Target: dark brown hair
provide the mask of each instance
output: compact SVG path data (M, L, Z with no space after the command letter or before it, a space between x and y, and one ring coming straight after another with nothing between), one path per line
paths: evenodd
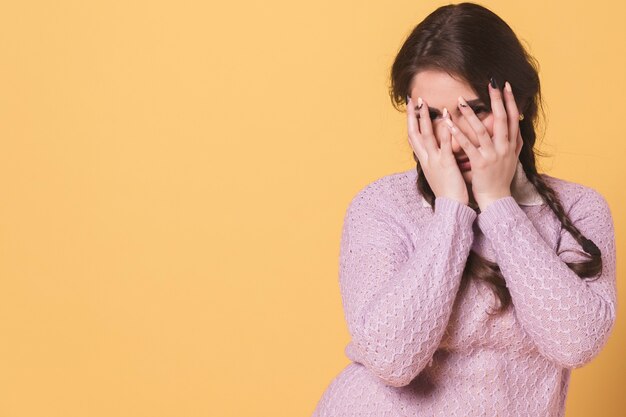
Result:
M536 134L535 129L538 125L538 111L543 112L537 62L524 48L509 25L491 11L475 3L464 2L459 4L449 4L436 9L414 28L401 47L392 65L389 93L394 107L401 111L410 92L410 87L415 74L426 69L443 71L458 79L466 81L475 91L483 103L487 103L490 109L491 100L486 86L490 78L494 77L499 89L507 80L513 86L517 107L524 117L520 124L520 130L524 142L519 157L526 176L565 228L584 249L589 260L583 262L566 264L582 279L600 275L602 268L601 253L597 246L583 235L571 221L554 191L544 177L536 171L535 155L545 156L535 150ZM462 285L466 284L468 277L484 280L493 288L501 304L495 313L504 312L511 304L511 297L498 265L471 251L463 275ZM435 196L421 170L418 158L413 154L417 167L417 188L435 210Z

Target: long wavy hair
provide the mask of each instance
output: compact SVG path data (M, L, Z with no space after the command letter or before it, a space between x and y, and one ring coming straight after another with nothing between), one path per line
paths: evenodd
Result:
M544 118L537 62L524 48L509 25L493 12L475 3L465 2L439 7L414 28L401 47L391 67L389 94L393 105L398 111L403 111L413 78L419 71L427 69L443 71L467 82L491 110L491 101L488 91L485 87L492 76L500 90L507 79L514 89L516 104L524 117L520 124L523 144L519 158L528 179L560 221L562 225L582 247L588 261L566 264L582 279L600 275L602 268L601 253L597 246L583 235L568 216L555 192L542 174L537 173L535 155L545 156L534 149L539 110ZM500 302L499 308L489 314L501 314L511 305L511 296L499 266L471 250L461 279L464 287L469 277L485 281L495 292ZM421 170L418 158L413 152L417 173L416 187L435 211L435 196Z

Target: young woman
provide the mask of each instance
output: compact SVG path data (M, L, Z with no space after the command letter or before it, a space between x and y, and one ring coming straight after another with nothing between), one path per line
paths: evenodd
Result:
M541 96L536 66L508 25L494 13L475 3L443 5L418 24L403 44L392 66L390 95L396 108L407 103L408 137L418 168L382 177L361 189L350 203L344 219L340 255L340 290L351 340L344 352L352 362L333 379L317 404L313 417L379 416L563 416L571 370L587 364L602 350L613 328L616 315L615 248L613 219L606 200L595 189L537 172L534 152L535 128Z

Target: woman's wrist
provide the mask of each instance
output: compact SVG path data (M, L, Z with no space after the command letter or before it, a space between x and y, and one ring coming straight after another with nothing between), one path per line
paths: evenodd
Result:
M461 221L466 221L471 224L473 222L477 215L475 210L468 206L468 204L451 197L443 196L437 196L435 200L435 214L438 215L457 217Z
M475 196L476 202L481 212L484 212L486 208L494 202L503 198L512 196L509 191L486 196Z

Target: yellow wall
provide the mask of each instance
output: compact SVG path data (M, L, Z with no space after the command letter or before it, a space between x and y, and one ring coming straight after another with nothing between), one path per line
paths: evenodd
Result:
M336 276L341 222L348 203L358 189L376 178L414 166L406 138L404 115L393 110L387 96L388 70L397 49L413 26L443 2L398 0L394 2L278 1L213 2L199 1L23 1L3 2L0 21L0 417L199 416L309 416L329 381L349 362L342 352L348 340ZM597 188L610 202L616 224L619 273L625 268L626 198L619 192L626 177L624 121L626 57L626 10L622 1L552 2L483 1L510 24L539 60L549 119L544 148L555 156L542 162L543 172ZM624 313L620 308L617 326L606 348L593 363L574 372L567 405L567 416L619 416L626 403L621 390L626 382Z

